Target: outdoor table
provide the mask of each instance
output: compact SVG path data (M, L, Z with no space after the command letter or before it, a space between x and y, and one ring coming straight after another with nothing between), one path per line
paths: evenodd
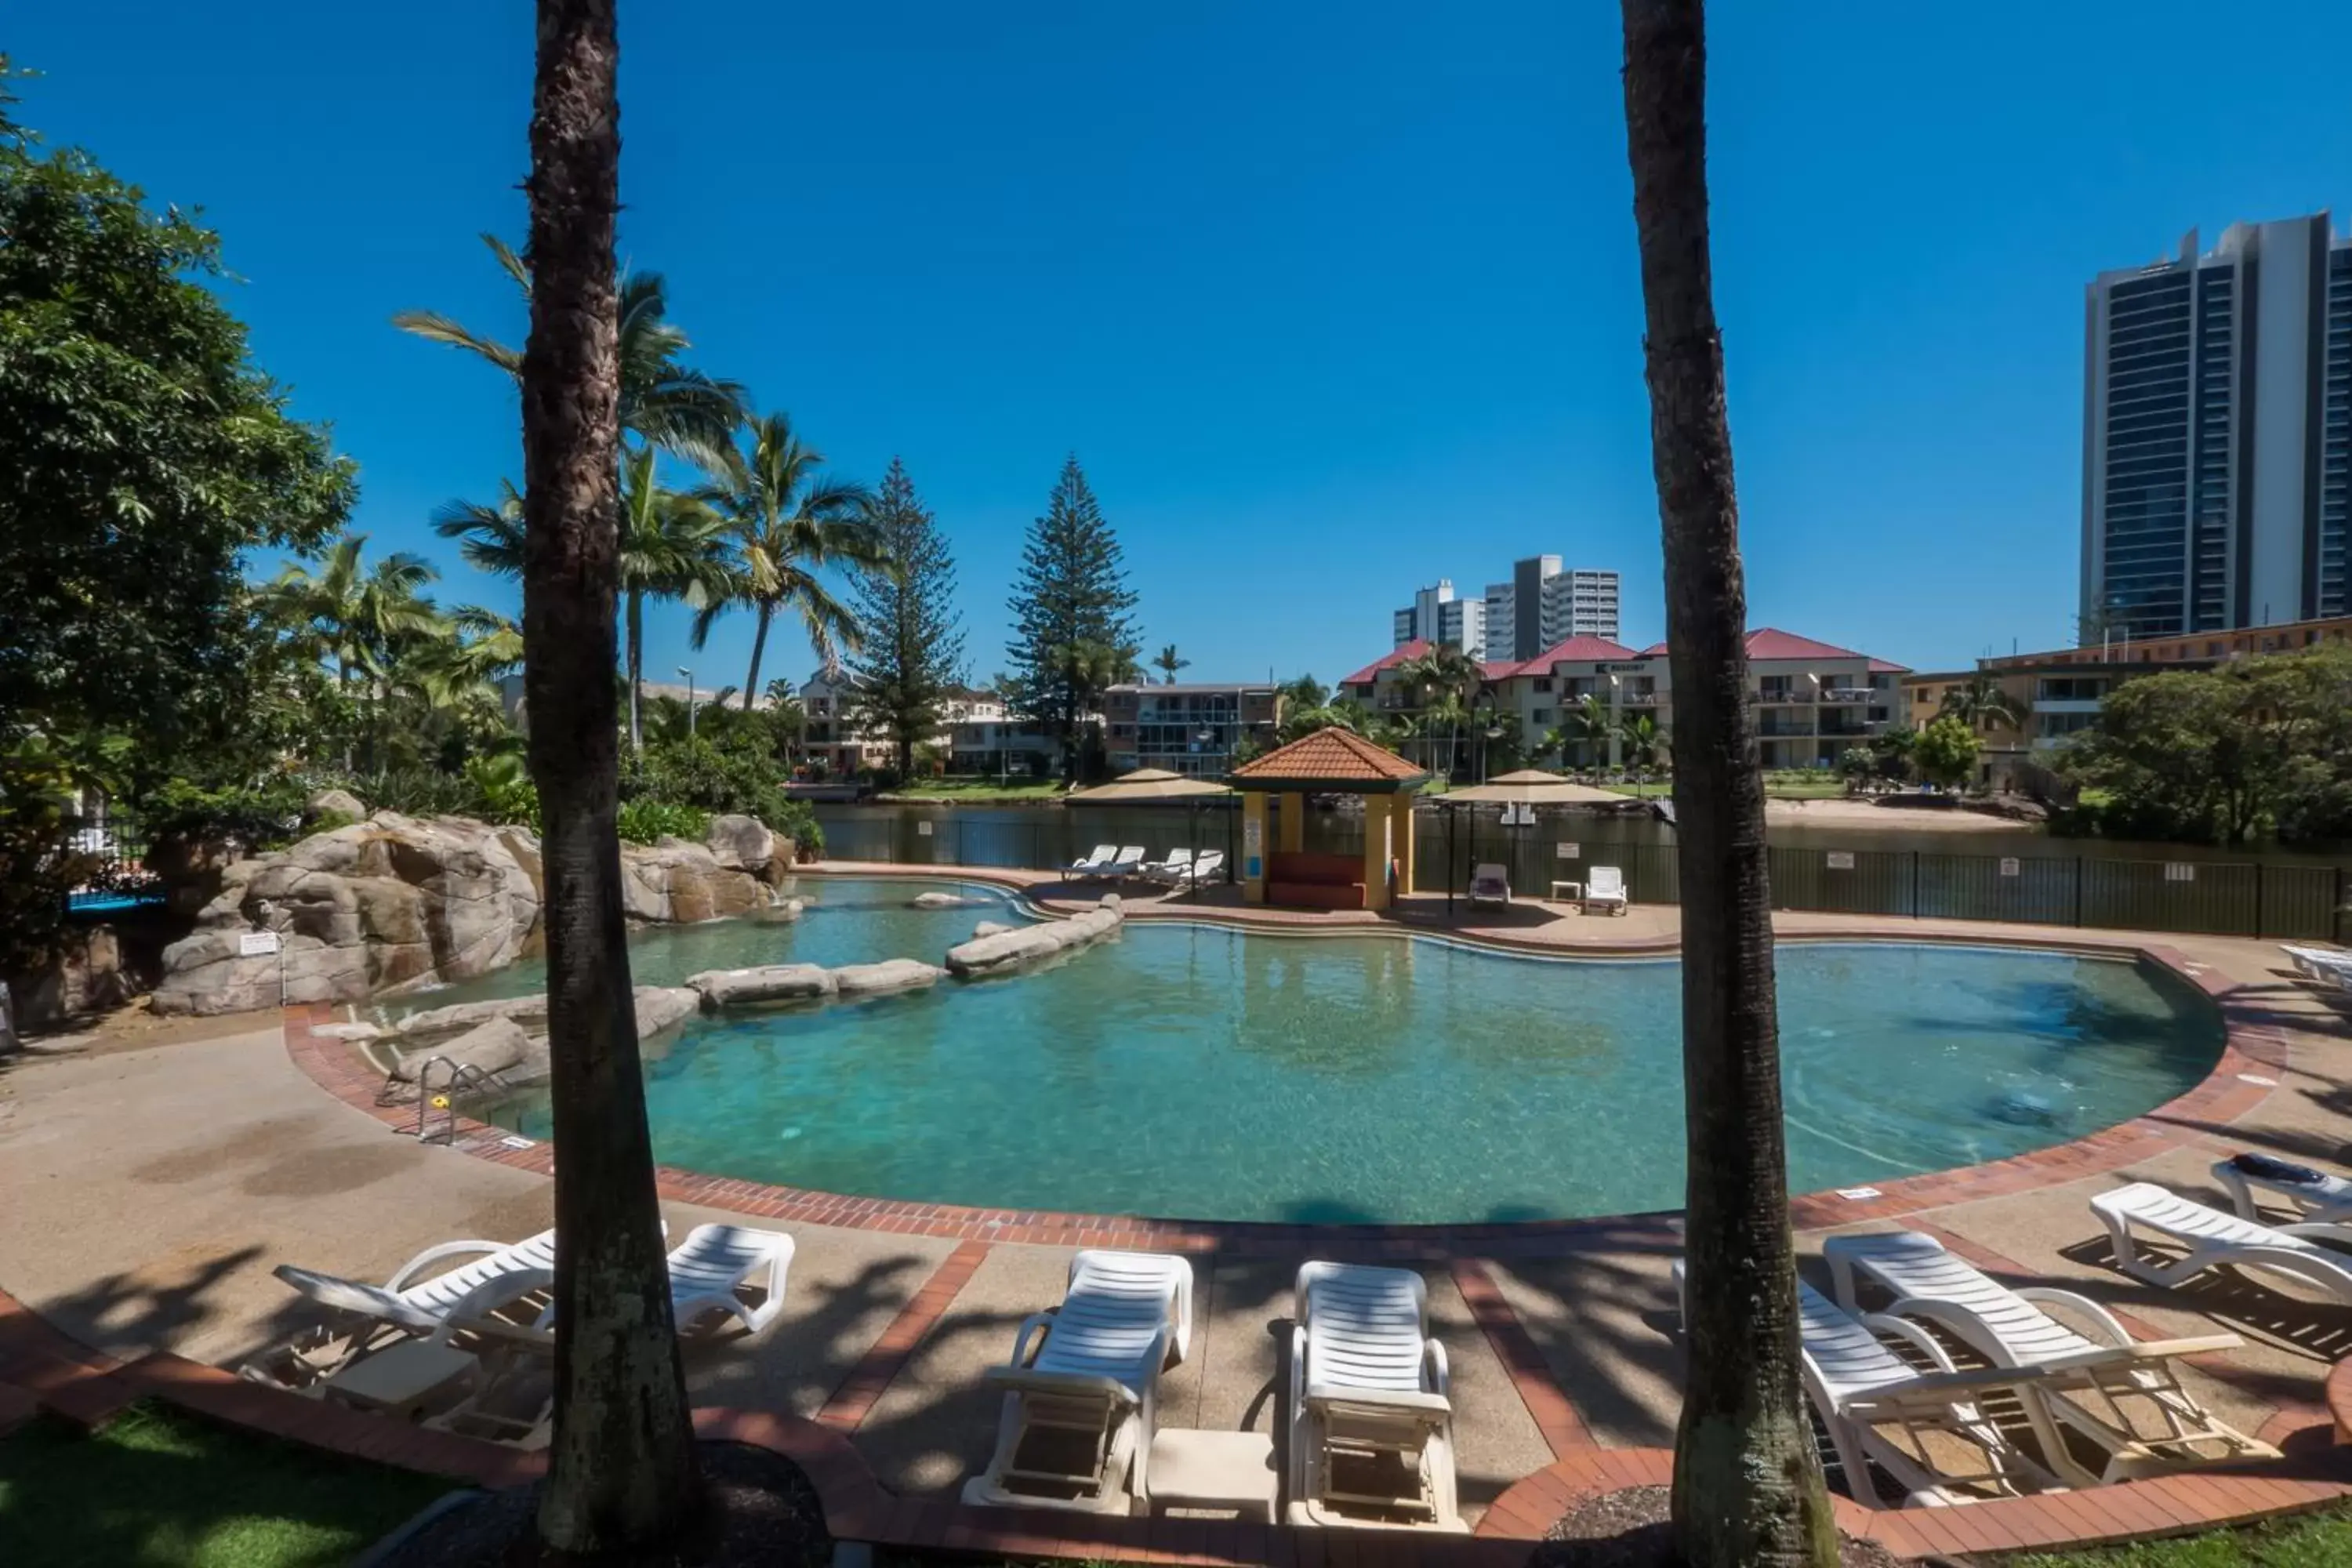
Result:
M1554 901L1581 902L1585 884L1580 879L1555 879L1549 882L1549 900ZM1563 889L1570 890L1563 900L1561 892Z
M388 1347L335 1373L324 1382L323 1391L328 1396L362 1409L384 1412L412 1418L479 1370L477 1356L449 1346L421 1340L409 1340Z
M1152 1439L1148 1466L1149 1510L1155 1512L1167 1506L1233 1510L1243 1517L1275 1521L1278 1485L1271 1436L1263 1433L1163 1428Z

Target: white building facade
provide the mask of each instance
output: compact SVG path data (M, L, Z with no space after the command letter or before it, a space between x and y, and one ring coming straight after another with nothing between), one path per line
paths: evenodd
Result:
M1392 613L1392 647L1417 641L1454 646L1474 659L1484 658L1487 638L1485 605L1482 601L1457 597L1451 579L1441 579L1436 584L1418 590L1412 604Z

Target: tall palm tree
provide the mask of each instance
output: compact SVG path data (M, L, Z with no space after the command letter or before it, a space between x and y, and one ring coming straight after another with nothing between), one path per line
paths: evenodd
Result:
M1625 760L1634 771L1638 794L1648 773L1656 767L1664 743L1664 738L1653 716L1647 713L1634 713L1624 718L1618 728Z
M1413 726L1423 741L1423 763L1426 768L1434 762L1433 741L1438 735L1458 735L1460 725L1483 679L1479 667L1457 647L1441 643L1398 666L1395 678L1406 687L1420 715ZM1446 770L1453 771L1453 749L1448 744Z
M493 505L460 500L446 501L431 514L430 523L437 536L460 541L460 556L474 568L502 577L520 578L523 569L524 509L522 496L509 480L501 479L499 500Z
M699 650L718 616L739 605L754 612L755 634L743 692L743 710L749 712L772 621L785 611L799 616L820 663L831 666L842 651L856 652L863 642L856 615L829 592L818 574L839 564L878 570L887 560L866 515L873 499L864 485L822 476L823 454L797 439L786 414L776 412L756 421L750 429L748 452L730 444L719 465L721 482L698 492L698 499L717 511L732 535L735 571L724 592L703 605L694 623L691 646Z
M1704 0L1621 0L1624 41L1623 87L1646 320L1644 351L1664 561L1683 944L1682 993L1686 1135L1685 1310L1688 1367L1676 1444L1672 1510L1676 1552L1692 1568L1835 1568L1839 1548L1801 1387L1793 1247L1789 1210L1762 785L1744 646L1746 610L1721 342L1712 300L1705 136Z
M1189 668L1192 661L1180 657L1177 645L1171 643L1164 647L1152 661L1152 665L1163 673L1165 683L1173 685L1181 669Z
M539 0L529 195L531 326L520 369L526 510L524 633L531 770L541 802L553 1131L557 1146L570 1152L555 1166L554 1427L537 1524L550 1555L645 1557L689 1535L703 1496L667 1284L620 895L614 659L623 366L613 251L619 165L615 0Z
M696 497L663 488L656 477L654 450L649 447L626 456L622 466L617 563L623 605L630 742L633 752L642 746L644 607L647 599L682 599L697 608L695 647L700 647L709 609L734 592L736 578L729 559L726 519Z
M1604 700L1598 695L1588 693L1581 698L1577 706L1563 712L1559 730L1568 745L1580 750L1588 765L1598 767L1605 764L1611 742L1620 735L1618 717Z
M711 377L680 363L692 342L667 316L667 284L658 272L632 272L622 275L618 289L619 420L623 434L706 466L718 462L746 416L748 394L739 382ZM469 352L519 379L525 353L433 310L405 310L394 315L394 325L420 337ZM532 296L532 275L525 261L496 236L485 233L479 237L529 303Z
M2022 731L2027 710L1990 671L1979 669L1962 686L1948 689L1940 705L1939 716L1958 717L1974 731L1990 734L2003 727L2013 732Z
M399 646L409 638L443 635L445 626L424 589L438 575L430 563L412 552L399 552L365 563L366 534L346 534L329 548L316 571L299 563L289 564L258 595L265 611L336 669L338 687L348 697L357 679L372 759L389 667Z

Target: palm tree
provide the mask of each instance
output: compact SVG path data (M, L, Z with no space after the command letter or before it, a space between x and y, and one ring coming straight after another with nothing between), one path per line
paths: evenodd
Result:
M711 607L725 601L735 590L737 579L728 556L727 521L698 498L662 488L655 475L655 451L649 447L625 457L622 466L617 559L625 631L629 733L632 751L641 750L643 608L647 598L685 600L698 608L696 645L698 648Z
M1577 706L1563 712L1559 731L1567 746L1580 750L1585 764L1598 768L1605 764L1611 743L1620 733L1618 716L1599 695L1588 693L1581 697Z
M1178 674L1182 668L1190 667L1192 661L1179 656L1177 646L1172 643L1165 646L1152 661L1152 666L1163 672L1165 684L1174 684Z
M431 514L430 523L438 537L460 540L460 556L474 568L502 577L520 578L523 570L524 508L521 495L509 480L500 479L500 499L494 506L456 500L445 503Z
M365 565L366 534L346 534L329 548L317 572L298 563L287 566L259 595L264 612L292 631L297 639L335 666L339 689L348 696L355 678L360 677L373 763L386 674L396 647L407 638L442 634L445 626L424 588L438 575L429 563L413 552L397 552Z
M1458 735L1461 721L1466 715L1469 702L1483 679L1481 669L1458 647L1441 643L1397 667L1396 677L1412 693L1413 706L1421 715L1412 727L1423 741L1423 767L1431 766L1434 754L1430 743L1439 734ZM1449 743L1445 767L1450 775L1454 765L1454 749ZM1439 721L1433 727L1430 721L1433 711Z
M2025 708L1990 672L1979 669L1963 686L1948 689L1939 707L1939 716L1958 717L1974 731L1989 735L2004 727L2013 732L2021 731L2026 719Z
M1619 731L1624 759L1634 770L1638 795L1649 772L1656 766L1664 740L1652 715L1644 712L1627 716L1620 724Z
M798 615L820 663L830 666L842 651L856 652L862 640L856 615L830 594L817 574L829 566L842 564L874 569L887 565L887 556L865 516L873 500L864 485L821 476L824 455L796 438L787 415L778 412L759 420L751 427L748 454L729 444L721 462L722 482L696 493L723 519L733 538L734 571L724 593L704 604L694 623L691 646L700 650L717 616L739 604L754 611L755 631L742 706L749 711L772 620L782 611Z
M748 395L740 383L708 376L679 363L691 342L680 327L668 320L666 282L658 272L630 272L620 279L618 306L619 420L622 433L708 467L719 463L746 416ZM405 310L394 315L393 324L419 337L470 352L519 379L523 366L523 353L433 310ZM530 303L533 287L531 272L522 258L496 236L485 233L479 237Z
M531 329L520 367L526 516L524 625L531 770L541 800L553 1135L567 1155L555 1166L554 1428L537 1520L549 1556L647 1557L690 1534L703 1498L667 1278L620 894L614 668L623 368L614 256L619 150L614 0L539 0L529 195Z
M1682 993L1686 1131L1685 1308L1688 1371L1676 1444L1672 1507L1675 1552L1692 1568L1835 1568L1837 1539L1801 1392L1761 781L1744 643L1746 611L1721 342L1712 301L1705 137L1704 0L1621 0L1625 53L1622 77L1646 319L1644 353L1664 557L1683 947Z

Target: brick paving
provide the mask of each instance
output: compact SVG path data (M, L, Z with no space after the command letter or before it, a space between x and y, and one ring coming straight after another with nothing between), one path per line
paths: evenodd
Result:
M704 1434L761 1443L791 1456L811 1473L836 1536L887 1544L1147 1563L1370 1563L1402 1554L1429 1563L1515 1563L1567 1508L1592 1491L1666 1480L1672 1458L1663 1448L1602 1447L1495 1278L1495 1260L1569 1257L1642 1234L1671 1246L1667 1216L1446 1226L1338 1226L1178 1224L1144 1217L988 1209L851 1197L662 1168L663 1197L782 1222L957 1241L809 1419L781 1412L712 1407L697 1412ZM1473 1540L1402 1542L1381 1532L967 1509L944 1498L898 1495L878 1482L856 1435L998 1244L1141 1247L1230 1259L1315 1254L1444 1267L1554 1458L1493 1498ZM2340 1022L2285 999L2293 988L2249 977L2275 972L2260 943L2137 933L1782 914L1781 939L1943 941L2131 954L2189 980L2221 1008L2229 1043L2206 1080L2148 1115L2066 1145L1965 1169L1883 1182L1875 1198L1801 1194L1791 1208L1800 1233L1906 1216L1981 1266L2015 1278L2033 1271L2006 1253L1943 1226L1942 1215L2132 1170L2160 1155L2207 1154L2242 1142L2236 1124L2275 1109L2283 1079L2314 1054L2342 1047ZM2352 1440L2352 1361L2291 1390L2263 1379L2266 1436L2290 1439L2288 1459L2271 1465L1934 1510L1873 1510L1838 1498L1840 1526L1905 1556L2004 1550L2170 1533L2308 1508L2351 1493ZM539 1458L267 1390L171 1354L118 1362L80 1346L0 1292L0 1429L37 1406L96 1423L135 1397L163 1396L237 1423L399 1465L499 1486L533 1475ZM1244 910L1214 889L1199 898L1134 899L1130 918L1218 921L1286 931L1394 929L1566 956L1653 956L1674 949L1673 910L1644 910L1625 921L1582 920L1540 905L1447 920L1442 900L1418 895L1389 915ZM414 1113L373 1106L379 1075L347 1046L311 1032L325 1010L296 1008L283 1021L288 1055L314 1083L386 1124L407 1124ZM553 1172L551 1149L461 1118L453 1144L467 1155L542 1176ZM954 870L1022 888L1048 912L1092 902L1102 889L1036 873ZM938 875L941 868L835 866L854 875ZM2200 1372L2229 1380L2228 1358L2198 1358Z

